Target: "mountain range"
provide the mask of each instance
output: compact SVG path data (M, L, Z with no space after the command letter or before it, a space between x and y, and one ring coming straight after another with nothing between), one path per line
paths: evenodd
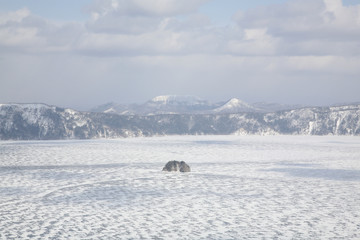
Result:
M128 105L113 103L107 103L88 110L94 112L114 113L121 115L140 115L144 116L147 115L170 114L215 114L232 113L255 112L269 112L293 109L304 107L300 105L288 105L272 103L260 103L250 104L236 98L233 98L227 101L212 103L195 96L188 96L167 95L163 96L158 96L142 104L132 104Z
M273 135L277 134L298 135L360 135L360 104L352 104L324 107L296 107L292 109L281 110L274 110L285 106L270 104L247 104L235 98L223 103L212 104L195 97L160 96L140 105L124 106L123 108L115 104L107 104L87 112L83 112L44 104L0 104L0 140L37 140L60 139L84 139L174 135L203 135L218 134L225 135L231 134L242 135Z

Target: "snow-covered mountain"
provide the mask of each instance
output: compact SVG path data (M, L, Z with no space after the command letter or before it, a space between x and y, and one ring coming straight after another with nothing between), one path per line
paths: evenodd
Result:
M88 114L69 109L65 109L54 106L51 106L43 104L2 104L0 107L0 139L19 139L23 140L32 139L56 139L79 138L91 138L93 134L88 134L94 129L94 125Z
M177 135L238 134L260 134L264 135L273 134L320 135L360 135L360 104L341 106L304 108L267 113L255 112L228 114L166 114L142 116L138 115L133 116L105 113L83 112L40 104L0 104L0 140L54 139L78 139L109 138L164 135Z
M167 95L162 96L158 96L142 104L121 105L121 104L112 103L101 105L98 107L89 110L93 112L116 113L122 115L144 115L171 114L181 114L204 113L218 106L195 96L187 96Z
M114 103L108 103L89 110L93 112L116 113L122 115L141 115L146 116L146 115L169 114L223 114L232 113L255 112L270 112L300 108L304 106L283 105L272 103L261 103L249 104L237 98L233 98L227 101L223 102L212 103L195 96L163 95L165 96L158 96L142 104L123 105Z
M180 106L178 105L192 106L208 104L207 102L198 97L194 96L184 95L186 96L170 95L166 95L162 96L159 96L155 97L148 102L148 103L152 103L156 105L173 105Z
M184 96L168 95L163 96L158 96L138 107L138 111L137 112L143 115L169 114L177 114L196 113L209 110L209 109L213 108L213 105L207 101L201 99L201 98L194 96Z
M133 106L137 106L135 104L131 105L118 104L113 102L108 102L110 103L103 104L91 109L90 112L96 112L111 113L123 115L132 115L137 114L131 109Z
M257 108L256 108L247 103L236 98L232 98L224 104L217 108L213 109L213 112L216 113L230 113L249 112L259 112L262 110Z

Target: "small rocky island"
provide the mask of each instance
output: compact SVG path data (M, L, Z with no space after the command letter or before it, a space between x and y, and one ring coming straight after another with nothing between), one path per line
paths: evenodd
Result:
M179 161L172 160L174 161L169 161L165 166L162 171L169 171L167 172L175 171L186 172L190 172L190 167L183 161L179 162Z

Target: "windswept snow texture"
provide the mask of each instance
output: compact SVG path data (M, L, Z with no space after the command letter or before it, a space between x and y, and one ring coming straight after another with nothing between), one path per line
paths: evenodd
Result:
M360 137L272 136L174 136L170 137L140 138L113 140L0 142L0 239L360 239ZM186 161L193 171L189 173L162 172L162 167L170 160Z

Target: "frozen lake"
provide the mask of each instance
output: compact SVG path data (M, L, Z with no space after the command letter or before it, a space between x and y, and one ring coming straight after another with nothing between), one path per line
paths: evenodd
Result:
M171 137L140 138L112 140L0 142L0 239L360 239L360 137L270 136L175 136ZM161 171L168 160L186 161L191 167L192 173L166 173Z

